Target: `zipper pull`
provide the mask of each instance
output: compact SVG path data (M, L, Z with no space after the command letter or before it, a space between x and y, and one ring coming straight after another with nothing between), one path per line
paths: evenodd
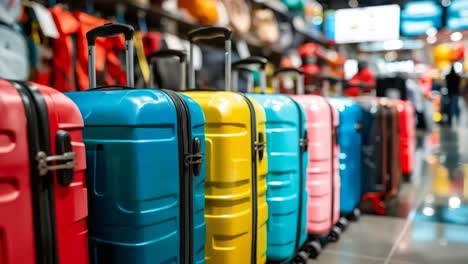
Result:
M193 175L194 176L198 176L200 173L203 160L203 154L201 151L201 140L198 138L194 138L193 143L192 150L192 154L186 154L185 157L185 165L192 169Z
M256 142L254 148L256 152L257 152L259 157L259 161L262 161L263 159L266 146L265 137L263 132L259 132L258 135L258 142Z

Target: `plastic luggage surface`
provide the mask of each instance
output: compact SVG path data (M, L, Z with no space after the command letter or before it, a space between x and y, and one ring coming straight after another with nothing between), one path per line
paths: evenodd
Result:
M267 199L269 211L269 216L267 224L267 260L272 261L279 261L290 260L301 248L307 237L306 223L307 219L307 192L305 186L306 182L307 150L307 142L305 124L305 114L302 107L288 96L277 94L265 94L267 90L265 86L266 82L264 68L267 62L264 58L251 57L233 64L234 71L233 76L237 77L238 71L248 71L250 80L249 91L246 95L261 104L265 111L266 117L268 167L267 182L268 187L267 194ZM259 66L261 82L260 94L250 92L253 88L253 72L243 68L245 66ZM237 87L237 78L233 78L233 87Z
M88 264L87 229L87 207L85 179L85 152L82 136L83 121L76 106L62 94L51 88L26 82L0 80L0 109L4 116L0 123L0 189L2 194L0 198L0 215L13 215L0 219L0 227L3 231L0 235L0 242L3 246L0 255L3 264L36 263L46 264L55 263ZM57 161L53 166L51 161Z
M340 197L340 212L346 214L351 213L359 204L361 197L361 136L360 132L362 124L362 111L359 105L353 102L351 99L337 97L335 98L328 98L329 102L340 112L340 122L338 130L338 134L340 149L339 161L341 182Z
M193 90L185 93L201 105L206 117L206 150L207 170L205 188L205 217L207 229L206 254L206 261L213 264L222 263L266 263L266 224L268 216L268 209L266 201L266 192L267 156L265 152L265 113L260 105L242 94L228 91L205 91ZM210 37L224 36L226 42L225 81L225 90L230 90L230 31L223 28L203 28L192 32L188 35L193 47L193 42ZM194 72L190 71L190 89L195 87Z
M337 150L332 137L326 135L332 135L338 120L336 114L325 98L314 95L303 95L303 87L302 74L297 80L296 87L301 87L297 95L291 95L292 98L302 105L306 113L308 137L308 154L307 180L308 202L308 216L307 229L309 234L324 236L329 234L330 231L339 218L340 181L339 174L337 172L338 167L332 156ZM286 69L276 71L276 75L283 73L298 70L286 68Z
M204 182L205 168L200 159L205 151L203 112L194 101L167 90L145 89L132 89L133 63L131 33L133 29L124 27L127 45L127 83L130 87L110 87L66 94L78 105L84 118L84 141L87 147L89 199L89 230L90 258L92 263L204 263L205 224L203 216L204 200ZM95 87L94 67L90 67L90 86ZM122 25L117 25L118 30L122 30ZM191 162L198 161L198 166ZM115 27L114 25L100 27ZM92 55L90 61L94 62Z

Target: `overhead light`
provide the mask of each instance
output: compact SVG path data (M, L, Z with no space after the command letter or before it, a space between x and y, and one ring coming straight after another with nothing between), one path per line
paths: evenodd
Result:
M355 8L359 6L359 4L358 0L349 0L348 3L348 4L351 8Z
M436 36L437 32L437 29L435 27L431 27L426 30L426 34L429 36Z
M455 42L458 41L459 41L463 38L463 34L462 33L457 31L458 32L454 32L450 35L450 39Z
M447 7L451 4L451 0L442 0L441 3L443 7Z
M383 43L383 46L385 50L398 50L402 48L403 48L403 41L401 40L388 40Z
M455 62L453 66L454 66L454 68L455 72L460 73L464 72L463 71L463 64L460 62Z
M428 36L426 40L429 44L433 44L437 42L437 37L435 36Z
M424 215L429 217L433 216L435 212L433 208L428 206L425 206L422 211Z
M461 203L461 199L460 198L456 196L453 196L449 198L449 207L453 209L460 208Z

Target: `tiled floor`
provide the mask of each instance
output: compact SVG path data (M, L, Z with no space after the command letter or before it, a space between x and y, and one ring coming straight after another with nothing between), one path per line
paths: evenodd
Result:
M447 128L442 128L430 135L420 135L416 155L416 167L410 182L403 185L399 197L399 206L393 211L391 216L378 216L366 215L362 216L359 222L351 224L337 243L327 245L321 255L315 260L311 260L309 264L468 264L468 128L451 129Z

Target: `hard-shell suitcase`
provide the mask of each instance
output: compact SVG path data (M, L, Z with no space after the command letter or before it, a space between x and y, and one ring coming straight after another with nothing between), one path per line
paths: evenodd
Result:
M400 157L401 171L403 176L408 180L414 168L414 156L416 144L416 137L415 110L413 105L411 101L403 100L395 100L399 114L400 126Z
M336 97L332 98L328 98L329 102L339 111L340 117L340 123L338 129L338 140L340 147L340 152L339 159L341 184L340 195L340 213L349 219L356 220L360 217L360 212L358 207L361 199L361 145L362 137L360 132L362 125L362 111L360 106L351 100L343 97Z
M87 201L85 179L85 150L82 141L82 118L76 106L62 94L51 88L26 82L0 80L0 112L3 116L0 120L0 216L0 246L0 263L5 264L56 264L60 263L81 264L88 264L87 227Z
M266 224L268 216L268 209L266 201L266 190L267 158L265 147L266 138L265 121L265 114L260 104L242 94L229 91L201 90L195 90L195 75L192 57L190 61L189 90L185 93L199 103L204 111L206 119L207 161L207 171L205 187L205 216L207 233L206 240L206 263L216 264L221 263L229 264L238 263L266 263ZM231 33L228 29L220 27L208 27L194 30L188 34L191 45L190 55L193 56L193 42L219 37L224 37L226 50L225 65L225 89L230 91L231 41Z
M233 63L233 86L236 91L238 71L247 71L251 80L253 76L252 66L258 68L260 75L260 94L252 92L253 88L253 81L249 81L247 97L252 98L263 106L266 114L266 120L268 168L267 181L268 188L267 193L268 210L269 214L267 225L267 258L269 262L277 262L288 261L294 258L297 263L307 262L307 255L303 249L307 236L306 224L307 218L307 191L305 186L306 182L307 152L307 137L305 113L302 107L289 96L278 94L267 94L266 84L265 67L268 61L260 57L252 57Z
M89 229L90 259L92 263L185 263L204 263L205 226L204 221L204 179L205 171L203 157L205 149L203 112L194 101L167 90L145 89L133 89L133 48L132 44L133 28L127 25L115 24L106 24L91 30L87 34L90 58L89 77L91 90L66 93L78 106L84 118L84 139L87 149L88 170L87 174L89 193ZM107 37L121 33L125 35L126 49L127 86L112 86L96 88L94 46L96 37Z
M363 193L362 202L370 202L372 206L372 210L378 214L385 214L387 206L391 199L397 195L399 183L399 163L400 159L399 152L399 131L398 114L394 105L387 99L377 99L370 97L360 97L355 99L361 106L363 111L362 142L362 191Z
M301 70L294 68L284 68L275 72L275 76L285 73L293 73L296 77L296 90L297 95L291 95L292 98L301 104L304 108L306 113L308 137L309 142L308 147L309 161L307 171L308 211L308 216L307 229L309 234L315 236L327 236L332 241L337 241L342 230L335 225L339 218L340 180L338 170L338 165L335 161L338 151L336 136L336 130L338 123L338 115L335 109L329 104L325 98L314 95L304 95L303 80L303 74ZM277 79L275 79L275 87L277 84Z

